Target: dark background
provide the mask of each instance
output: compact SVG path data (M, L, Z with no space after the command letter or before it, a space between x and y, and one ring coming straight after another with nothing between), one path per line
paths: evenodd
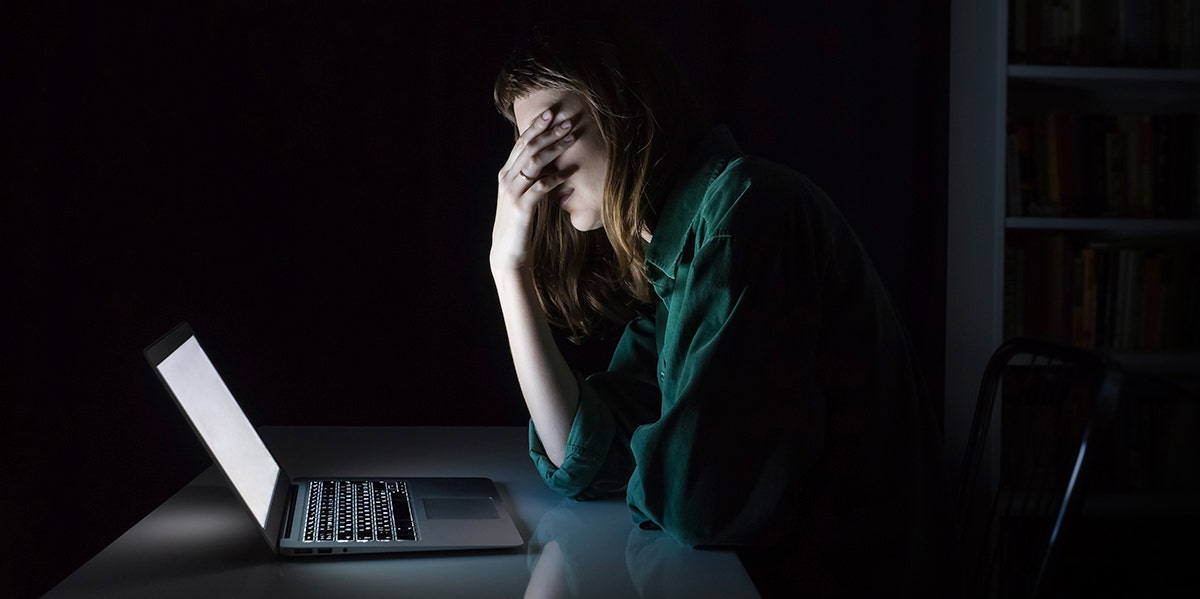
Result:
M146 363L141 350L182 319L189 320L251 420L260 425L520 425L528 419L516 385L487 263L497 171L511 146L511 130L491 105L491 84L521 19L540 4L452 2L91 4L5 3L6 79L2 295L7 304L0 346L5 529L17 539L3 544L0 594L42 594L204 469L209 460ZM773 5L673 1L630 4L680 60L716 118L728 124L745 150L778 160L805 173L828 192L858 232L913 334L935 396L941 399L943 378L948 0L841 2L827 0ZM568 351L583 370L602 367L611 337Z

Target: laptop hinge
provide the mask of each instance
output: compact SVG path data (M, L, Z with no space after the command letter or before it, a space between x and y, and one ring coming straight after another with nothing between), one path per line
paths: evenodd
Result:
M284 539L291 538L293 526L295 506L299 488L298 484L292 483L289 491L286 512L286 526L282 528L280 543Z

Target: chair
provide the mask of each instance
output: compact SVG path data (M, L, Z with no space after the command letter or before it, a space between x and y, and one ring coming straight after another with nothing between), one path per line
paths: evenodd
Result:
M1120 367L1102 354L1027 338L1012 338L1001 345L993 354L985 370L973 418L956 499L957 524L964 551L963 556L969 597L1044 597L1066 581L1056 576L1063 550L1080 515L1088 483L1088 471L1100 440L1111 424L1123 377Z

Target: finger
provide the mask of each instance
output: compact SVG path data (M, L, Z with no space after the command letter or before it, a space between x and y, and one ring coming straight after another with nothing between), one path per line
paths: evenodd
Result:
M550 164L560 156L575 140L575 136L570 133L573 124L569 118L557 123L552 129L545 132L529 142L514 166L516 176L522 177L525 181L530 182L538 179L546 165Z
M532 183L526 193L529 194L545 194L552 191L566 181L578 167L560 170L546 175L538 179Z
M552 151L550 155L538 155L547 148L552 148L555 143L569 132L573 125L573 119L570 115L560 114L553 118L552 124L535 133L532 137L525 141L520 149L514 148L515 155L512 164L507 168L510 175L515 177L523 173L526 181L536 180L540 172L541 168L550 163L559 154Z
M538 202L546 198L552 192L563 184L578 167L553 172L542 177L533 182L521 197L520 203L529 208Z
M502 175L510 170L517 159L525 148L529 141L552 125L552 121L553 113L551 109L546 109L532 120L529 126L517 138L505 164L500 171Z

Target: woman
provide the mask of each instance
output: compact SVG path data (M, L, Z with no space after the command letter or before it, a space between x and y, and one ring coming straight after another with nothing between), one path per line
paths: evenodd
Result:
M758 565L789 574L787 583L806 592L936 590L947 508L942 501L938 431L906 332L866 254L831 201L809 180L786 167L741 153L727 128L709 126L669 62L618 20L573 18L558 26L536 27L501 70L495 85L496 108L516 127L517 139L498 176L497 205L490 261L520 386L531 416L531 456L549 486L570 497L586 499L624 491L635 522L644 528L659 528L686 545L738 547L753 574ZM556 346L551 326L580 341L608 320L625 326L607 371L587 375L573 371Z

